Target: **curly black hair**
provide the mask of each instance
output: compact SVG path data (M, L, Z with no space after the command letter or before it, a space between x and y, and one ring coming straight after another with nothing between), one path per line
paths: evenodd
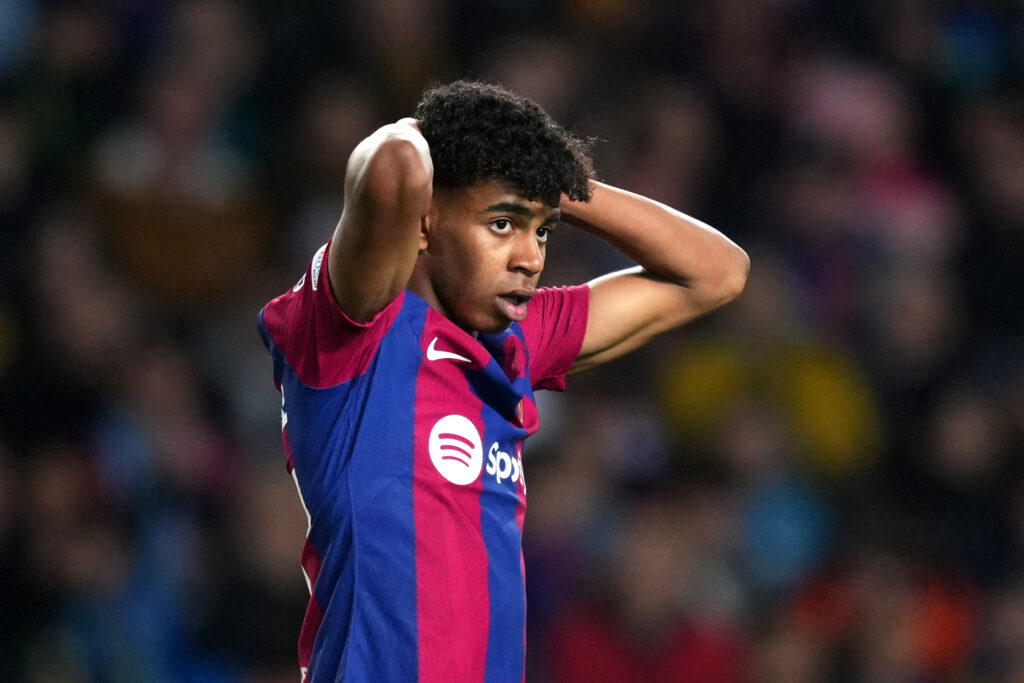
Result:
M479 181L494 179L510 183L528 199L542 201L551 206L558 206L562 192L571 199L589 201L591 192L588 180L595 175L588 143L574 136L559 125L536 103L500 86L476 81L462 80L428 89L413 113L429 146L434 168L434 183L436 187L451 189L469 186Z

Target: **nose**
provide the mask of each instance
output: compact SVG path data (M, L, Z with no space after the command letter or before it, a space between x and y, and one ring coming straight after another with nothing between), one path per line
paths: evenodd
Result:
M532 277L538 274L542 271L544 263L544 253L542 245L537 239L533 231L523 231L517 232L510 255L509 270L517 271Z

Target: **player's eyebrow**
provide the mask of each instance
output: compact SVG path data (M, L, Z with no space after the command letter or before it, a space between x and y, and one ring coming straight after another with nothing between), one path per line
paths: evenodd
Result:
M504 201L489 206L484 210L488 213L507 213L519 216L531 220L537 215L534 211L525 205L514 201ZM546 225L552 225L558 222L561 218L561 214L560 209L556 208L551 214L547 216L543 222Z
M536 216L533 210L521 203L510 201L503 201L489 206L484 210L489 213L507 213L520 216L528 219L532 219Z

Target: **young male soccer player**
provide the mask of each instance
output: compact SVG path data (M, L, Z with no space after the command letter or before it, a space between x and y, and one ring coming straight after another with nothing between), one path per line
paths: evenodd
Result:
M287 459L311 522L301 561L312 593L298 643L304 681L522 681L525 655L525 597L520 535L527 501L520 445L538 426L534 389L563 390L566 374L604 363L736 297L743 290L749 263L745 253L717 231L659 203L596 181L584 145L553 122L536 104L496 86L461 81L427 91L412 118L384 126L360 143L349 158L343 214L331 241L317 252L297 285L262 309L258 324L274 362L275 380L283 396L282 423ZM641 265L570 288L538 289L547 240L560 219L607 241Z

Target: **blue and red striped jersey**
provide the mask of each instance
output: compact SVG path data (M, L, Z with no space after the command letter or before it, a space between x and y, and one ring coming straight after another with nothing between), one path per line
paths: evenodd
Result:
M407 289L368 323L352 322L334 302L326 265L330 242L319 250L295 288L267 304L257 318L262 337L273 359L275 382L282 394L282 427L286 457L310 521L301 560L311 594L299 640L299 663L306 681L523 681L526 609L521 542L527 494L520 447L538 426L534 389L564 389L565 374L580 352L586 326L589 291L587 286L537 289L525 320L497 334L470 335Z

